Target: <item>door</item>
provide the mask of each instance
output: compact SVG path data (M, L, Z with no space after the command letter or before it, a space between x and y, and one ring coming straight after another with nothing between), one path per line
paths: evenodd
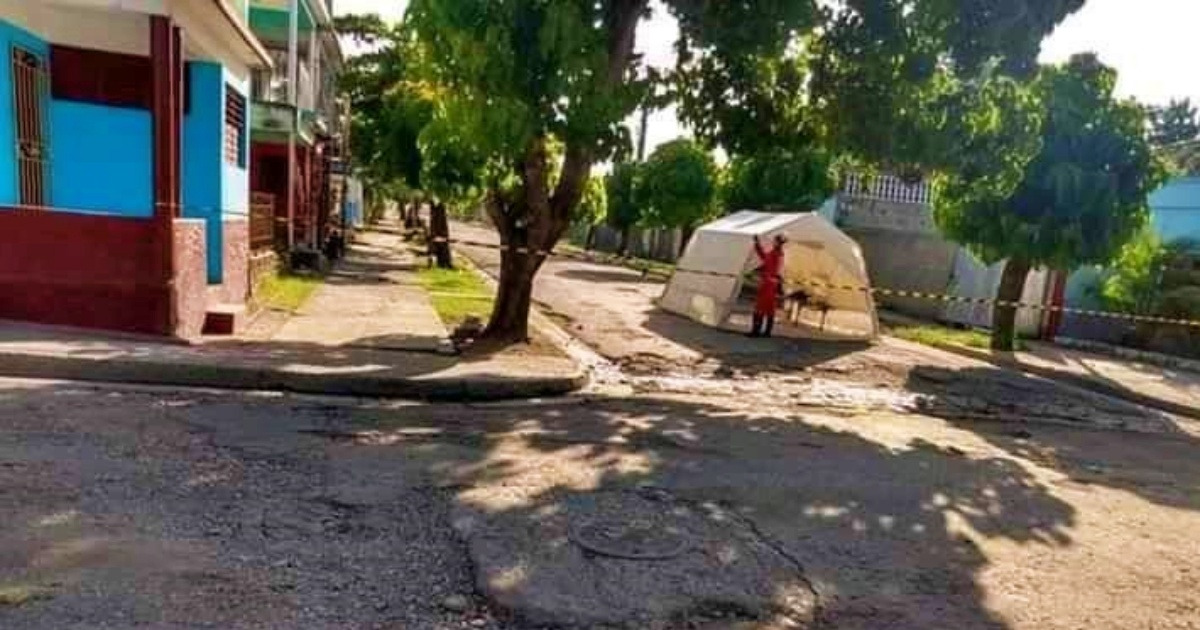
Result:
M48 72L45 58L33 52L15 45L11 51L14 109L16 121L16 150L19 202L23 206L43 207L47 205L46 191L47 187L49 154L46 139L46 95L48 88Z

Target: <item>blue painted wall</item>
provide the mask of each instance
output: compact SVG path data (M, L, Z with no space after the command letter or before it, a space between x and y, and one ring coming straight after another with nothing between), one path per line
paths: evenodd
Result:
M184 217L204 219L206 226L206 244L208 281L214 285L223 281L223 231L221 223L223 161L222 157L223 109L223 71L219 64L194 62L187 65L191 83L190 107L184 118L182 146L182 192Z
M142 110L110 107L62 100L50 100L47 106L50 164L47 194L49 205L71 211L145 217L153 215L153 183L150 112ZM0 66L0 204L15 204L19 202L15 148L15 115L13 109L11 68L8 59L10 47L15 43L47 56L49 51L45 41L9 22L0 20L0 48L4 58Z
M183 136L183 192L184 217L205 219L208 281L211 285L223 282L224 219L247 218L249 202L249 129L244 136L245 161L240 165L226 161L224 153L224 122L226 90L230 84L248 98L248 81L238 81L218 63L194 62L188 65L191 83L191 105L184 119Z
M1152 223L1157 233L1165 243L1181 239L1191 239L1200 240L1200 177L1184 177L1174 179L1150 196L1149 203L1151 210Z
M50 105L51 160L50 195L52 205L65 210L147 217L153 216L152 117L148 111L55 100Z
M14 44L44 55L48 55L48 46L45 41L7 21L0 20L0 49L5 57L0 65L0 205L14 205L19 202L19 192L17 180L17 167L15 149L15 118L12 94L12 69L8 59L9 52Z

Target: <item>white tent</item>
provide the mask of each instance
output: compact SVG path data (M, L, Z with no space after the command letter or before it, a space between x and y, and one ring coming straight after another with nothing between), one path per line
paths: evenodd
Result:
M870 292L857 289L870 286L866 266L858 244L821 215L814 213L768 213L743 211L722 218L697 230L686 249L659 304L664 309L716 327L746 328L753 303L740 299L746 274L759 266L753 250L753 237L758 236L766 247L775 236L781 234L787 237L783 275L785 294L790 295L802 290L809 298L804 306L795 300L785 300L776 331L785 335L873 338L879 333L875 305Z

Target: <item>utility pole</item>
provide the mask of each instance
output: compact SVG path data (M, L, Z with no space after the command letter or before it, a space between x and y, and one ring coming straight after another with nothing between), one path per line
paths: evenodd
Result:
M645 154L647 134L649 111L648 105L644 104L641 106L640 119L639 136L636 155L637 162L640 163L645 160Z

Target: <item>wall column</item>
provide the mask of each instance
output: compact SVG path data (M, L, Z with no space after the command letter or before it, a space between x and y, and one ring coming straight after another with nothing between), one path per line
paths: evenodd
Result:
M162 278L168 297L168 304L163 333L168 334L175 332L178 316L175 281L174 240L174 221L180 214L180 173L183 71L181 33L167 16L153 15L150 19L151 102L154 210L154 218L161 255Z

